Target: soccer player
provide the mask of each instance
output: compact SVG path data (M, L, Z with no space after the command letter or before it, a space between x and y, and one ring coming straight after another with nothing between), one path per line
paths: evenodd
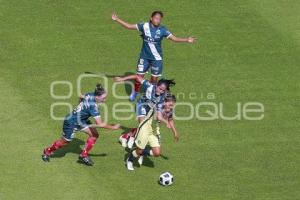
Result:
M181 38L176 36L170 32L168 30L166 27L161 25L161 22L164 14L160 11L154 11L151 15L150 21L149 22L134 24L130 24L124 21L118 17L115 13L112 15L112 19L120 24L127 29L132 30L137 30L141 32L141 36L143 40L143 43L140 55L138 60L137 67L137 75L143 77L146 72L150 69L151 71L151 78L150 82L155 83L158 81L158 77L161 76L163 69L163 55L161 46L161 42L164 37L169 39L174 42L182 42L193 43L197 40L193 37ZM140 88L140 83L136 80L134 88L130 96L130 102L135 100Z
M77 131L81 131L87 134L88 136L85 146L79 157L79 161L89 166L93 166L93 162L88 155L90 150L92 149L98 138L99 134L96 128L103 128L107 129L116 130L120 128L120 124L111 125L104 123L101 119L97 104L105 102L107 94L104 88L98 83L94 92L88 93L80 97L80 102L78 106L69 114L65 118L63 125L62 133L62 137L54 142L52 145L44 149L42 157L43 161L48 162L50 161L50 156L57 150L70 143L74 137L74 133ZM96 123L95 125L90 123L89 118L94 117Z
M176 97L173 95L169 93L168 93L165 98L169 100L165 100L164 104L163 104L162 108L157 108L158 113L160 116L160 118L162 118L166 120L169 120L170 124L172 124L171 127L175 139L178 140L178 134L176 129L174 125L173 116L173 108L175 105L176 101ZM128 147L128 148L132 148L132 147L129 143L130 139L135 137L135 136L137 129L138 128L133 128L128 132L124 133L119 137L119 141L121 145L125 148ZM157 135L160 135L160 121L156 121L156 129Z
M176 101L176 97L173 95L169 93L168 93L165 98L163 105L158 105L157 112L157 119L161 119L160 120L157 120L156 131L156 135L160 145L161 136L160 132L160 128L159 124L160 124L161 120L166 120L165 122L166 124L169 123L169 127L172 131L175 141L176 142L178 142L179 138L179 135L175 126L173 118L173 109L175 105ZM140 166L142 165L144 156L153 156L154 154L152 149L146 148L143 151L143 152L138 159L138 162ZM161 155L161 147L160 149L160 153ZM155 155L155 156L159 156L160 155Z
M162 105L167 91L170 91L170 87L175 85L175 84L174 80L162 79L159 80L157 84L154 84L146 80L142 77L137 75L128 75L130 76L119 77L115 77L114 80L116 82L121 82L129 80L135 80L141 84L145 92L145 93L138 101L136 105L136 112L138 120L139 123L143 122L150 109L155 107L160 104Z
M148 142L152 148L153 156L160 156L160 146L157 137L153 134L152 125L152 121L156 108L161 109L165 101L166 92L169 91L171 86L175 85L174 80L160 79L157 84L153 84L148 81L137 75L129 75L131 76L119 77L115 77L113 81L119 82L134 79L141 83L146 93L141 97L137 103L136 110L137 118L138 116L139 125L136 131L134 144L135 143L138 149L133 151L129 157L126 162L128 170L134 170L133 165L133 159L142 155L145 148ZM171 123L167 120L163 119L162 113L157 114L157 119L162 122L166 123L167 127L171 129ZM144 154L147 155L147 153Z

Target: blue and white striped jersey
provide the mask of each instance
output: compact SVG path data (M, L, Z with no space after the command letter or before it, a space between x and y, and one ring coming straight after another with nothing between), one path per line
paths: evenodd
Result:
M156 94L156 88L157 86L153 84L151 84L148 80L144 80L142 84L142 87L145 92L143 96L139 99L138 103L141 104L146 104L156 109L157 105L159 104L163 104L165 98L165 94L159 95Z
M172 35L168 30L166 27L162 26L155 27L151 22L147 22L145 23L140 23L136 24L137 30L138 30L143 34L141 34L143 41L142 50L141 48L140 58L154 60L161 60L163 59L163 55L161 46L161 42L164 37L168 38Z
M66 120L73 124L83 124L87 123L88 119L88 118L92 117L96 118L100 117L100 113L98 109L97 102L96 102L94 93L88 93L84 95L84 97L79 104L70 114L66 116Z

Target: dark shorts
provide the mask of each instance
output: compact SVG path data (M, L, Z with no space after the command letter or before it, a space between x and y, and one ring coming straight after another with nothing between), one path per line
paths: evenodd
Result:
M151 75L156 77L161 76L163 69L163 61L161 60L153 60L142 58L141 57L138 61L137 68L137 73L140 74L144 74L150 70L151 70Z
M62 137L66 140L71 142L75 135L75 132L79 131L83 131L81 130L88 128L91 123L89 120L88 120L81 124L80 125L78 124L73 123L67 120L64 120L62 132Z

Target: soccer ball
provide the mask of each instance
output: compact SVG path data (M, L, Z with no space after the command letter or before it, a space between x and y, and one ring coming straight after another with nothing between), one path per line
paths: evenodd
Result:
M173 175L172 174L168 172L165 172L161 174L159 178L159 181L161 185L166 186L172 185L174 181Z

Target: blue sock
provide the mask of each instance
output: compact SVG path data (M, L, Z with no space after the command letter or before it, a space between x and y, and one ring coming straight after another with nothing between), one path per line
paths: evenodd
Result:
M152 149L144 149L143 154L143 156L151 156L150 151Z

